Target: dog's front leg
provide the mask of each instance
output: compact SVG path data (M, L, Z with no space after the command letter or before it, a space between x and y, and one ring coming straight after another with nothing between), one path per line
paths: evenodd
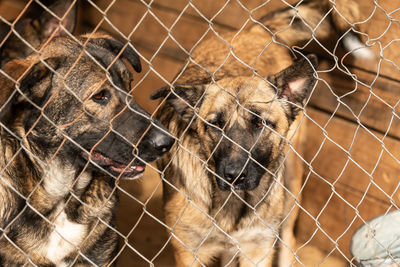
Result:
M179 252L175 252L175 256L176 264L177 267L186 267L190 266L194 267L207 266L200 260L199 262L199 258L196 259L192 253L188 251L186 252L181 252L183 251Z
M112 216L113 212L113 208L117 201L115 193L113 191L113 186L105 179L110 179L107 177L103 177L99 176L94 178L83 193L79 196L74 194L70 200L68 210L74 220L79 223L86 224L98 218L108 221Z
M300 120L298 119L292 124L289 136L293 136L292 141L293 147L296 152L289 150L288 155L285 165L284 186L286 187L284 213L284 221L281 228L281 239L278 258L279 260L278 266L281 267L293 266L296 261L294 255L296 248L296 239L294 234L294 230L299 211L299 205L301 202L301 196L300 191L302 186L302 182L304 171L304 164L301 158L296 154L304 155L305 140L307 128L306 121L302 121L300 126Z
M172 243L175 249L174 255L175 257L177 267L186 267L190 266L193 267L208 266L213 261L215 254L216 249L212 249L206 245L194 251L188 249L180 242L173 238Z
M81 195L75 195L69 200L67 210L68 216L76 222L87 226L90 234L86 240L80 246L80 251L98 266L108 266L116 254L118 249L118 237L115 231L112 229L113 225L114 209L117 199L115 192L113 191L114 185L109 179L111 178L99 176L95 176L85 190ZM79 256L74 266L93 266L89 263L83 257ZM111 265L114 266L115 262ZM76 257L76 255L71 256Z

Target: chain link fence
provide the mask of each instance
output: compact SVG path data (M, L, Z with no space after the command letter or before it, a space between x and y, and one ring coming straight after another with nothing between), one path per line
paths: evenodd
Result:
M2 83L1 103L0 244L0 266L176 266L180 260L182 266L269 266L273 256L280 266L358 266L360 260L367 266L398 266L399 237L396 213L399 203L400 139L399 102L399 3L391 1L286 1L282 0L220 1L141 1L137 0L15 1L0 2ZM306 61L284 76L272 76L293 63L293 57ZM245 101L268 103L259 113ZM306 78L309 91L300 101L295 93L305 87ZM244 154L245 161L238 167L231 163ZM248 134L249 123L261 130L255 134ZM254 186L244 181L260 174ZM309 53L318 54L318 67L314 63ZM231 111L221 117L218 108ZM175 143L171 150L167 139L172 137ZM351 244L355 230L364 225ZM298 119L290 126L295 115L294 110L299 111ZM273 153L279 154L272 166ZM159 94L163 100L150 100ZM247 77L242 84L237 77ZM279 79L287 82L280 88ZM378 221L369 221L382 214Z

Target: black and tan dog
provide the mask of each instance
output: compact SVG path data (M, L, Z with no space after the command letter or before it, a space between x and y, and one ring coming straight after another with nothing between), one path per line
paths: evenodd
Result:
M103 266L111 262L116 249L117 234L112 228L113 214L116 198L113 191L115 179L121 178L136 179L142 175L146 163L154 160L170 148L174 141L159 123L149 121L150 115L136 104L129 93L132 76L122 59L128 60L138 72L141 68L138 55L128 46L118 55L124 47L122 43L102 36L95 36L89 40L85 37L78 38L81 43L86 43L84 53L82 46L70 38L63 37L55 38L42 49L40 56L32 55L25 59L11 61L4 66L3 71L19 81L15 84L6 76L1 77L1 100L4 105L1 111L0 167L1 171L0 194L0 266L20 266L29 262L42 266L66 266L74 263ZM109 80L103 68L108 68Z
M201 42L193 52L191 61L176 79L172 89L168 87L162 88L153 95L154 99L165 97L164 104L159 113L159 118L178 139L178 143L158 165L164 172L164 184L165 218L173 238L171 242L175 248L175 256L178 266L204 266L210 264L215 257L223 256L223 264L238 263L242 266L271 266L276 248L283 245L293 255L293 220L289 213L297 205L293 205L301 184L302 163L296 153L302 154L303 126L299 127L303 105L316 81L315 70L317 63L315 55L301 56L293 62L290 50L274 41L272 36L264 27L284 29L283 25L291 21L296 13L289 7L265 17L262 24L247 30L222 34ZM301 19L294 20L294 24L276 37L290 46L312 38L312 28L324 17L327 10L314 7L315 2L304 0L304 5L296 6L299 13L310 25L306 27ZM290 253L280 259L280 266L288 266L292 263ZM322 23L323 30L320 37L328 37L331 31L329 23ZM287 230L281 233L282 226Z
M113 228L114 210L116 202L115 181L119 179L135 179L141 176L148 162L155 160L172 146L174 140L158 122L148 120L150 115L137 105L129 92L132 80L132 75L122 59L129 61L137 72L141 70L140 59L132 48L104 35L93 35L89 40L87 36L78 37L79 43L68 37L56 37L41 46L40 56L35 53L26 58L10 60L16 57L22 58L29 52L20 50L3 58L7 63L0 78L1 89L0 100L1 105L0 114L1 127L0 135L0 266L104 266L113 263L117 248L117 233ZM3 51L10 51L12 42L6 42Z

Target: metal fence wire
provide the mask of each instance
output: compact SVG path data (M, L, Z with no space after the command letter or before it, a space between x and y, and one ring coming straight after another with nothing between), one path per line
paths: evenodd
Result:
M41 1L5 0L0 2L1 38L1 79L0 266L225 266L272 266L272 261L281 266L398 266L400 245L399 192L400 155L399 80L399 3L391 1L309 0L241 0L213 1L99 0ZM276 74L290 65L294 66L282 74ZM310 54L318 55L318 65Z

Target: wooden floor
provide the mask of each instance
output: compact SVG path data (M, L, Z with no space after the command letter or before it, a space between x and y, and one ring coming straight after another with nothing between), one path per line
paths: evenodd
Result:
M120 184L120 201L117 212L117 230L128 239L121 239L121 253L118 257L117 266L121 267L132 266L138 267L145 266L149 266L152 262L155 266L170 267L175 266L172 249L168 241L168 237L162 222L162 190L160 180L156 172L148 168L143 178L138 181L126 181ZM294 266L313 266L336 267L348 266L344 260L333 256L327 257L327 253L310 246L301 247L302 244L298 244L300 248L298 249L297 254L300 263Z

